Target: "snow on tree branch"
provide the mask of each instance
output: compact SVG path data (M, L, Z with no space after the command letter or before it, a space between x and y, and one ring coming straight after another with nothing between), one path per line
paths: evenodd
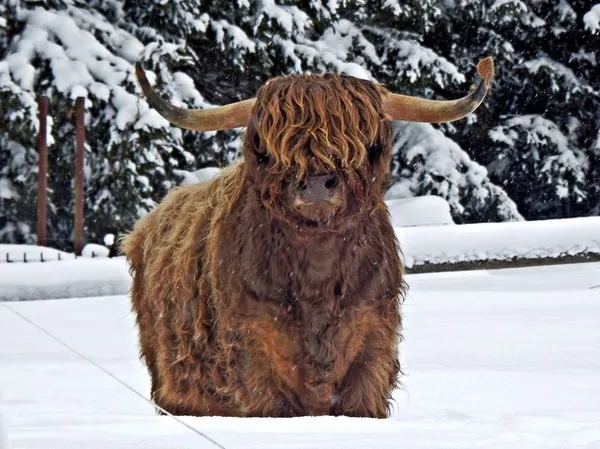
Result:
M395 138L394 153L397 155L393 162L396 183L387 191L386 198L391 199L433 194L446 199L450 206L455 221L460 222L478 219L489 219L489 216L481 216L479 210L483 204L496 205L486 212L492 215L496 214L504 221L513 221L524 220L514 203L506 197L500 188L489 182L486 169L473 161L469 157L457 144L448 138L441 131L434 129L430 124L397 122L394 129Z
M599 32L600 28L600 4L596 4L583 16L583 20L585 24L585 29L591 31L593 35Z

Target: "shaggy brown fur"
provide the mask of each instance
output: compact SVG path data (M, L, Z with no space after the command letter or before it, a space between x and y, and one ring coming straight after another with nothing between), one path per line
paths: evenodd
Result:
M391 153L391 123L381 110L382 87L350 76L329 75L298 75L273 79L259 91L244 141L242 161L229 167L217 180L175 189L150 213L140 220L122 244L133 274L132 302L140 332L141 354L152 378L151 395L157 404L173 414L241 416L343 415L380 418L388 416L390 395L397 386L400 369L398 358L401 325L400 304L405 290L398 245L383 198ZM294 207L293 198L298 185L309 175L335 172L341 180L337 202L319 207Z

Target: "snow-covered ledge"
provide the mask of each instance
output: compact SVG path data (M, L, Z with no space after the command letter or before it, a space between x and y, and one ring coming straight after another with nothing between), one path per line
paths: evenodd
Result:
M436 266L477 262L504 261L546 260L550 262L562 258L586 257L592 255L600 260L600 217L581 217L583 218L498 223L485 223L444 226L397 227L395 230L401 245L405 263L407 268L428 265Z

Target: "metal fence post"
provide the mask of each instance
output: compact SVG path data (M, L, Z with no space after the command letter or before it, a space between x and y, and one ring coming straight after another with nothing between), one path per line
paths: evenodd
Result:
M75 192L74 242L74 250L76 255L80 257L83 247L84 215L84 184L83 180L84 160L84 147L85 137L84 114L84 97L78 97L76 100L76 153L75 176Z
M47 145L47 127L48 97L43 95L40 100L39 109L38 159L38 191L37 214L37 244L40 246L46 246L47 230L47 174L48 168Z

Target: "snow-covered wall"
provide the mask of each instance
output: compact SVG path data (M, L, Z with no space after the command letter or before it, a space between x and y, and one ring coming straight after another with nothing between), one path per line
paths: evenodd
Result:
M400 199L391 199L385 201L388 207L394 228L395 227L442 225L454 224L450 211L450 207L447 201L442 198L437 196L430 195L428 196Z
M572 256L591 253L600 255L600 217L586 217L571 219L524 222L470 224L454 226L422 226L407 228L395 228L401 244L407 268L428 264L446 264L477 261L497 261L515 259L536 259L557 258L568 255Z
M76 260L68 260L44 262L14 263L0 263L0 301L16 301L115 295L129 292L131 280L125 260L121 258L99 258L95 259L87 258L80 258ZM15 258L20 254L15 252ZM1 244L0 252L3 252Z

